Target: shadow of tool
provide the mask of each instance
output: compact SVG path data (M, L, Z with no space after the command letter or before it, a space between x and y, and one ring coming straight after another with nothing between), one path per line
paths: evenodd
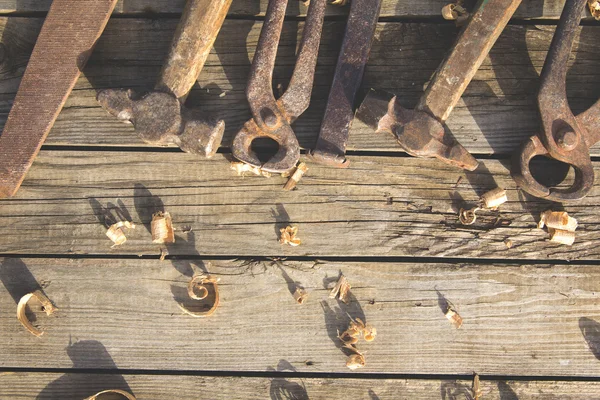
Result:
M287 380L282 377L272 378L269 391L271 400L310 400L304 383L301 384ZM272 368L268 368L268 372L296 372L296 369L287 361L283 359L279 361L276 371Z
M380 399L375 392L371 389L370 388L368 392L370 400L380 400Z
M586 317L581 317L579 320L579 327L586 342L589 348L595 357L600 361L600 323Z
M93 340L86 340L73 343L70 343L66 350L69 357L73 363L72 369L101 369L106 370L107 374L96 374L92 375L77 373L68 373L58 378L47 385L39 394L35 399L40 400L60 399L63 400L80 400L93 395L103 390L118 389L126 391L133 394L125 379L120 374L108 374L112 371L116 371L117 367L106 349L100 342Z
M104 207L96 198L89 198L88 201L92 210L98 221L101 224L107 228L120 221L132 221L131 216L124 203L119 199L116 205L110 202Z
M281 203L276 203L276 208L270 211L275 220L275 224L274 227L277 240L279 240L281 233L281 229L285 228L289 225L290 221L290 217L283 204Z
M441 400L474 400L471 388L466 385L460 383L456 381L442 381L440 389Z
M499 392L500 400L519 400L518 396L516 394L510 387L506 382L501 381L497 384Z

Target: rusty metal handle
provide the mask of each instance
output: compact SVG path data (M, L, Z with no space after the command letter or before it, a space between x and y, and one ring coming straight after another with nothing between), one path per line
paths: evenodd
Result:
M173 95L183 103L198 78L222 26L232 1L233 0L188 0L173 38L170 53L163 67L160 78L156 85L156 89Z
M292 122L308 108L310 101L310 95L312 91L320 41L321 37L327 0L313 0L308 12L306 21L294 71L286 92L281 97L279 101L285 110L289 122Z
M416 108L417 110L426 111L441 122L445 122L460 99L465 90L519 5L522 0L480 0L475 11L471 16L469 21L462 31L452 51L439 67Z

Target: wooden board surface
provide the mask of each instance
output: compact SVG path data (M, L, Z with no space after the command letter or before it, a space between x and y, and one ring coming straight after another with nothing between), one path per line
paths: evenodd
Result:
M374 342L360 342L359 349L365 351L366 367L355 373L449 374L468 375L475 371L483 375L572 376L599 376L600 316L597 287L600 271L596 266L435 264L420 263L251 261L149 260L89 260L4 258L0 268L0 329L4 339L0 341L1 367L173 370L270 371L283 359L299 372L348 372L337 335L348 327L349 317L360 318L375 327L378 333ZM183 313L176 303L183 302L190 307L201 307L187 299L186 285L191 275L205 270L219 279L220 307L211 318L197 319ZM40 339L28 333L15 318L16 300L36 288L38 284L59 309L51 318L36 313L36 323L46 331ZM328 298L329 289L341 271L352 285L349 305ZM454 329L443 314L451 302L465 321L461 329ZM300 307L290 294L300 284L310 293L307 302Z
M381 13L383 17L440 17L442 7L448 4L451 0L422 0L409 2L402 0L383 0ZM178 13L182 11L185 0L122 0L117 3L115 14L146 13ZM523 18L548 18L557 19L560 15L565 0L524 0L514 17ZM4 13L17 12L26 12L47 11L52 0L0 0L0 12ZM229 14L233 16L261 16L266 12L268 0L240 0L233 2ZM287 14L291 16L306 16L307 7L302 0L290 0L288 5ZM344 15L348 12L346 7L329 6L327 11L328 15ZM474 0L467 0L468 5L474 4ZM586 11L586 17L590 17Z
M218 399L279 400L283 399L314 400L345 400L350 395L357 399L382 400L471 399L471 382L464 380L440 380L344 379L275 377L271 378L246 378L214 377L81 374L19 373L0 374L0 398L49 400L59 398L63 400L80 400L108 387L120 388L136 395L139 400L206 399ZM591 382L540 382L488 381L482 380L480 386L484 400L509 400L522 399L555 400L567 398L571 400L589 400L595 397L600 389L600 384Z
M554 26L513 25L508 27L476 75L448 122L450 133L474 154L511 154L525 139L538 131L539 119L536 102L538 77L554 32ZM57 145L146 146L136 135L132 126L121 123L101 109L95 100L96 90L112 87L129 87L144 91L153 85L159 72L177 22L173 19L128 19L112 19L100 41L90 62L63 109L46 143ZM413 107L422 93L422 89L453 43L457 30L451 24L379 23L370 61L367 67L362 92L371 86L397 93L403 106ZM240 127L250 116L245 91L250 65L262 23L253 21L227 20L188 103L225 120L227 129L223 145L228 146ZM0 127L7 116L41 23L38 18L2 18L1 23L6 54L0 68ZM326 22L311 108L293 125L302 147L312 148L317 138L343 31L344 21ZM575 47L568 82L569 101L576 112L584 110L596 101L600 92L600 78L597 72L600 61L600 26L584 26ZM391 134L376 134L357 121L352 130L348 146L349 150L402 151ZM293 70L298 29L303 23L287 22L285 27L275 74L275 84L286 85ZM600 146L596 146L591 153L600 156Z
M287 179L280 177L237 176L223 154L206 161L184 153L150 153L43 151L35 162L16 197L2 201L0 210L3 226L0 253L43 254L102 254L157 255L160 249L151 242L148 228L153 214L162 210L172 214L178 237L168 252L179 255L271 256L349 256L372 257L404 256L498 258L505 259L597 259L600 254L597 207L600 189L597 185L583 201L564 208L580 221L575 246L569 247L547 242L547 233L536 227L540 212L550 208L550 203L532 198L519 191L509 174L507 161L483 160L479 171L467 174L437 161L405 157L352 157L349 169L312 166L296 190L289 192L281 190ZM498 186L507 189L509 201L497 212L483 212L475 225L463 226L458 223L458 209L476 204L478 196ZM106 214L115 216L120 206L126 217L138 224L125 245L112 249L106 234ZM290 224L298 227L303 244L298 247L283 246L278 242L279 229ZM192 234L181 232L186 227L193 228ZM508 249L505 240L512 240L512 248Z

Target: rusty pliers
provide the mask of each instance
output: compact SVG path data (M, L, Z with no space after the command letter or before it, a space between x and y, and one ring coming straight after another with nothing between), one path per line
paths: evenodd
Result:
M514 158L512 176L521 188L534 196L555 201L569 201L582 199L592 188L594 180L594 172L588 149L600 140L600 100L586 111L575 116L569 106L566 91L567 64L584 8L587 0L567 0L554 36L542 71L538 102L542 123L542 132L526 141ZM547 156L572 166L575 171L575 180L569 188L549 188L541 184L533 177L529 168L530 161L537 155Z
M295 167L300 155L299 143L290 125L309 107L326 5L326 0L313 0L310 4L294 71L288 88L280 98L276 101L272 88L273 71L288 0L270 0L265 19L254 58L246 92L253 118L247 122L234 138L232 148L233 156L245 163L258 167L266 171L278 173L288 171ZM266 163L262 163L251 148L252 142L258 138L271 138L279 144L278 152Z

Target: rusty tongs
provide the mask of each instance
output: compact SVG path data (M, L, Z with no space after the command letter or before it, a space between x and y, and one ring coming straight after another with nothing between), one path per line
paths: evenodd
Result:
M584 197L592 188L594 180L594 172L588 149L600 140L600 100L586 111L575 116L569 106L566 91L567 62L577 33L577 29L587 0L567 0L564 8L542 71L538 102L542 123L542 132L530 138L517 153L513 162L513 178L522 189L535 196L555 201L563 201L578 200ZM569 188L549 188L541 184L533 177L529 168L530 161L537 155L543 155L570 165L575 169L575 180Z
M266 171L278 173L288 171L295 167L299 159L300 151L298 141L290 125L309 107L326 5L326 0L313 0L310 4L294 71L288 88L280 98L276 101L272 88L273 71L288 0L270 0L265 19L254 58L246 92L253 118L247 122L234 138L232 149L234 157L247 164L258 167ZM252 142L258 138L271 138L279 144L278 152L266 163L262 163L251 148Z

